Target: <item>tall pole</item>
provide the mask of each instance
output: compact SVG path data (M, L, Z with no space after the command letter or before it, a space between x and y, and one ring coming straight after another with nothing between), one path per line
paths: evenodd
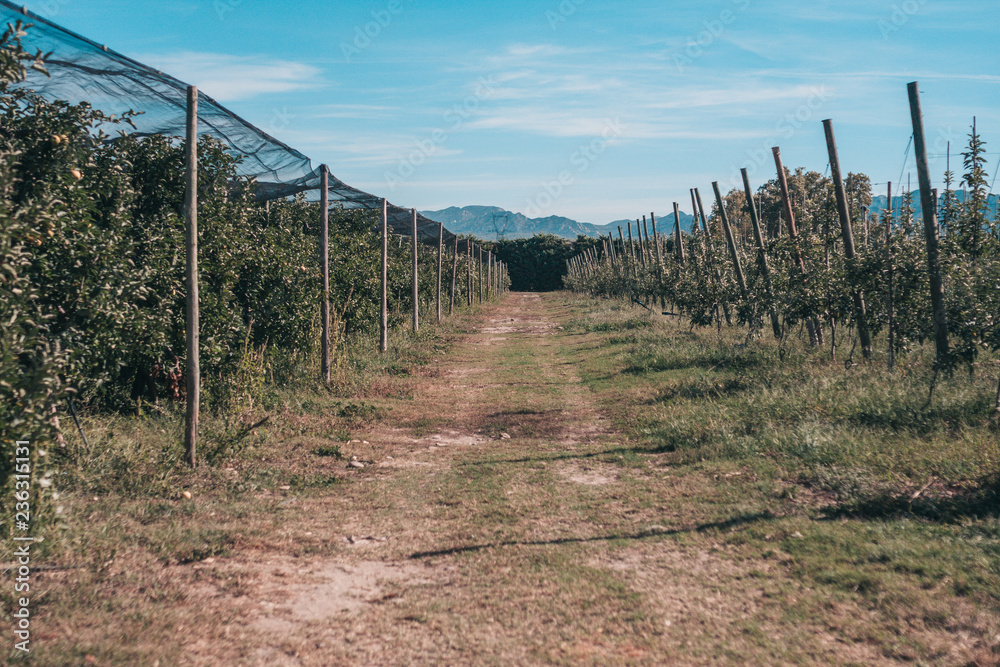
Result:
M943 285L939 254L939 235L936 206L932 192L927 160L923 120L917 82L910 82L908 86L908 91L913 131L914 148L917 166L926 244L926 250L929 272L937 357L937 364L941 365L945 363L950 355Z
M662 234L658 231L655 218L655 212L651 211L650 216L650 222L653 238L653 242L655 250L655 254L658 267L662 268L663 255L661 237Z
M456 294L458 262L458 246L459 240L456 234L454 242L454 247L453 264L451 276L449 295L449 316L453 315Z
M737 281L740 287L744 301L748 301L749 295L744 276L740 259L733 234L729 223L721 193L717 182L712 183L719 210L720 217L731 256Z
M894 369L895 363L895 330L893 256L892 247L892 182L887 183L887 205L884 212L885 222L885 233L887 276L888 342L888 367L890 371Z
M411 209L412 215L412 277L412 326L414 334L419 331L419 287L418 264L417 216L417 213L415 208Z
M638 246L641 265L644 269L646 266L646 247L648 244L648 237L644 245L642 230L639 219L636 219L636 235L638 242Z
M685 255L683 246L679 218L679 206L677 202L674 202L673 205L675 221L675 251L677 258L679 264L683 265L685 261Z
M320 256L322 279L322 291L321 314L322 326L321 349L321 374L323 382L328 385L331 379L330 348L330 311L329 300L330 284L329 261L329 170L326 164L320 166L320 213L321 223Z
M806 277L806 267L798 246L796 222L792 208L789 189L779 147L773 147L772 151L775 162L785 215L787 222L789 235L803 279ZM806 323L812 345L818 346L823 344L823 336L822 327L816 317L811 317Z
M388 304L387 300L388 282L388 219L387 200L383 199L382 203L381 224L381 274L380 297L380 351L384 353L388 350Z
M773 303L773 292L771 279L757 207L755 203L753 192L750 185L747 169L743 168L741 173L754 236L757 246L759 263L769 304L769 313L775 338L780 340L782 336L780 322Z
M654 256L651 244L648 225L647 224L647 219L645 215L642 216L643 234L645 238L646 246L646 250L650 264L652 261Z
M437 323L440 324L442 317L442 280L443 258L443 223L439 223L438 247L437 268Z
M467 240L467 306L471 306L473 302L472 287L472 247L471 240Z
M834 182L838 210L841 226L845 255L849 268L853 268L856 261L856 256L853 233L847 201L845 188L841 173L837 148L831 119L822 120L825 133L831 170L831 177ZM863 293L859 287L852 291L857 317L858 332L862 349L862 354L865 359L870 359L872 352L872 343L867 322L866 304Z
M693 188L693 194L697 205L696 218L700 217L703 231L705 235L707 252L709 261L712 264L716 281L721 290L723 286L722 275L719 265L715 263L711 232L708 225L700 192L698 188ZM727 325L732 326L732 321L728 301L722 297L722 308L726 321Z
M478 283L478 303L483 304L483 248L477 245L478 255L477 265Z
M186 463L193 468L196 464L196 454L200 412L200 337L199 314L198 227L198 91L196 86L189 86L187 92L187 109L185 195L184 200L187 261L186 266L186 282L187 292L186 317L187 392L185 436Z

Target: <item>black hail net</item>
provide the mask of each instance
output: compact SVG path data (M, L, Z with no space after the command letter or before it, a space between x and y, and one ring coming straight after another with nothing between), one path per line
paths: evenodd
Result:
M50 77L30 69L24 86L49 99L75 103L86 102L105 113L119 115L131 110L143 112L132 119L138 135L185 136L186 123L187 83L118 53L5 0L0 0L0 16L5 24L13 24L19 19L32 25L23 41L26 50L52 54L44 60ZM207 134L220 141L234 154L242 157L238 173L256 179L256 197L262 201L308 193L314 199L320 187L320 170L313 167L309 158L246 121L199 90L199 134ZM382 198L347 185L330 174L329 179L329 199L332 206L381 210ZM412 229L412 210L388 204L388 223L392 232L409 237ZM436 244L438 237L438 223L418 214L418 240ZM455 235L445 230L445 242L453 240Z

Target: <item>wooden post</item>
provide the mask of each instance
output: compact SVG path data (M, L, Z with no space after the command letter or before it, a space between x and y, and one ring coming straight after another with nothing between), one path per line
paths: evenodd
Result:
M196 86L189 86L187 92L186 158L185 173L185 198L184 202L186 241L186 285L187 289L186 320L187 388L186 405L185 442L186 461L192 468L196 466L196 455L200 413L200 348L198 242L198 90Z
M798 246L796 225L786 176L782 161L779 147L773 147L772 151L776 166L783 205L788 227L789 237L792 242L799 267L804 281L807 275L805 264ZM806 323L812 346L821 346L823 342L823 333L821 325L816 317L812 317Z
M744 185L747 204L749 210L753 231L758 251L758 257L767 297L769 302L769 314L771 319L773 332L776 339L780 340L782 336L782 329L773 302L773 291L769 269L759 217L752 190L750 186L747 169L743 168L741 172Z
M478 254L477 266L478 282L478 303L482 304L484 299L483 290L484 292L483 273L483 249L481 246L477 246Z
M638 242L639 255L642 267L645 268L647 264L646 258L648 242L648 237L644 245L642 229L638 218L636 221L636 235Z
M719 187L717 182L713 182L712 185L717 201L719 213L726 239L730 252L738 284L739 284L744 301L748 301L749 295L735 241L728 219Z
M388 279L388 219L387 200L383 198L381 218L381 274L380 297L380 351L384 353L388 351L388 305L387 301Z
M694 188L693 192L697 206L696 219L700 216L703 230L705 237L709 263L712 265L716 282L722 288L722 274L719 265L715 262L711 231L708 225L700 192L698 188ZM732 326L732 320L728 301L723 298L721 304L727 325Z
M456 234L454 244L454 249L453 264L450 283L449 298L449 317L453 314L455 302L457 283L458 257L458 246L459 240Z
M645 239L646 251L649 263L652 263L654 255L652 247L647 223L647 219L644 214L642 217L642 232Z
M330 310L329 301L330 283L329 260L329 170L326 164L320 166L320 215L321 221L320 256L322 279L321 321L322 326L321 345L321 375L323 383L327 385L331 382L330 344Z
M677 202L674 202L673 205L675 221L675 254L677 255L678 263L682 266L685 262L685 255L682 240L679 218L679 206Z
M856 254L853 233L844 184L841 173L837 148L831 120L827 119L823 121L831 169L831 177L834 182L836 197L844 244L845 256L850 268L856 261ZM872 352L872 343L867 323L867 316L866 305L863 293L860 288L854 288L853 293L857 318L858 332L862 349L862 354L865 359L870 359Z
M440 324L442 317L442 281L443 259L443 230L444 232L443 223L439 223L438 253L437 262L437 296L436 300L437 306L437 323Z
M412 215L412 298L412 326L414 334L419 331L419 287L418 262L417 212L415 208L411 209Z
M467 239L467 306L471 306L473 302L472 289L472 245L471 240Z
M939 254L939 234L936 207L936 202L932 193L928 167L922 114L917 81L908 84L908 91L913 131L914 152L916 158L925 236L936 344L936 363L943 366L948 360L950 354L942 275Z
M650 224L652 232L653 242L655 252L655 256L658 267L662 268L663 262L662 235L658 230L655 219L655 212L651 211L650 216Z
M885 220L887 280L888 285L887 292L888 326L888 367L890 371L894 369L895 363L895 333L894 310L894 286L892 240L892 182L887 183L887 206L884 212Z

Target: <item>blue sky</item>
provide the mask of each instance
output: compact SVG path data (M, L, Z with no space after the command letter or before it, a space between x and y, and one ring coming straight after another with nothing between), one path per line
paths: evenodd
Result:
M276 0L195 0L131 3L102 0L26 0L28 8L64 26L197 86L232 110L330 169L341 180L404 206L431 209L472 204L496 205L532 216L563 215L596 224L670 209L675 200L687 211L691 186L708 193L714 179L728 188L747 166L755 186L775 175L769 147L780 144L786 166L826 171L827 159L821 120L833 118L843 171L866 172L877 184L917 175L911 159L903 161L911 131L905 83L919 79L934 182L940 187L947 140L956 172L973 115L988 144L991 182L1000 148L1000 18L995 1L893 0L787 2L756 0L615 3L598 0L513 0L490 4L424 0L295 3Z

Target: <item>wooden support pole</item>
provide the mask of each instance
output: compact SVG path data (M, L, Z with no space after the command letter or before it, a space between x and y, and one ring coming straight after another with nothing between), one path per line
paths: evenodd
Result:
M675 252L679 264L682 265L685 263L685 257L684 248L682 242L682 237L679 218L679 206L677 202L673 202L673 206L675 221Z
M758 260L769 305L769 313L775 338L780 340L782 336L782 330L778 316L773 304L773 291L770 273L762 231L757 208L746 168L742 168L741 173L743 181L746 199L758 253Z
M649 232L646 215L642 215L642 232L645 239L646 251L648 258L648 262L652 263L654 255L651 243Z
M321 338L321 375L323 383L327 385L331 382L330 344L330 306L329 302L330 284L329 257L329 170L326 164L320 166L320 216L321 220L320 251L320 257L322 280L321 325L322 329Z
M628 252L630 268L630 272L633 277L637 277L636 268L636 261L634 249L634 245L631 227L631 222L627 223L628 239Z
M190 85L187 90L186 160L185 171L185 197L184 201L186 242L186 286L187 290L186 317L187 393L186 400L185 449L186 461L192 468L196 466L196 455L200 413L200 348L198 242L198 88Z
M798 246L798 238L796 225L787 179L782 161L779 147L773 147L772 152L774 157L785 216L787 222L789 237L792 243L803 280L807 280L807 274L805 264ZM823 333L821 325L816 317L811 317L806 323L812 346L821 346L823 342Z
M473 302L472 281L472 241L467 239L467 306L471 307Z
M486 298L489 299L493 297L493 287L492 283L493 271L493 260L491 251L487 251L486 270Z
M853 232L847 201L845 188L841 173L837 148L831 119L822 120L826 139L831 170L831 177L834 183L838 210L841 226L845 254L849 268L856 264L856 256ZM872 343L868 327L866 305L864 295L860 288L855 288L853 292L856 314L858 333L864 359L870 359L872 352Z
M419 297L418 252L417 219L416 208L411 209L412 215L412 298L412 326L414 334L419 331Z
M895 363L895 324L894 301L894 274L892 244L892 182L887 183L887 205L883 214L885 218L885 240L887 287L888 333L888 367L890 371L894 369Z
M384 353L388 351L388 301L387 297L388 287L388 244L389 240L387 199L383 199L381 217L381 262L380 305L380 351Z
M454 248L453 263L451 275L449 294L449 307L448 312L449 316L453 315L456 295L458 262L458 246L459 240L456 234L454 242Z
M663 262L663 253L661 235L657 228L655 217L655 212L650 212L650 222L652 231L656 262L658 267L662 270Z
M644 245L643 238L643 234L639 219L636 219L636 234L638 242L639 255L642 267L645 268L647 264L646 258L647 254L648 237Z
M936 361L939 366L947 364L950 354L943 282L939 253L939 233L937 217L937 203L932 192L928 166L922 113L917 82L910 82L908 86L908 91L913 131L913 142L918 174L924 228L936 343Z
M720 217L733 264L734 270L744 301L748 300L749 296L736 243L729 223L721 193L717 182L713 182L712 185L716 198Z
M439 223L437 269L436 312L437 318L436 320L439 325L442 318L442 280L444 244L443 237L444 228L443 223Z
M478 303L482 304L484 299L483 278L483 248L477 245L478 255L477 265L478 283Z
M711 230L708 225L700 192L698 188L694 188L693 192L697 206L696 219L700 216L703 232L705 236L709 263L712 265L715 279L721 290L723 284L720 266L715 261ZM728 302L722 297L721 304L727 325L732 326L732 319Z

